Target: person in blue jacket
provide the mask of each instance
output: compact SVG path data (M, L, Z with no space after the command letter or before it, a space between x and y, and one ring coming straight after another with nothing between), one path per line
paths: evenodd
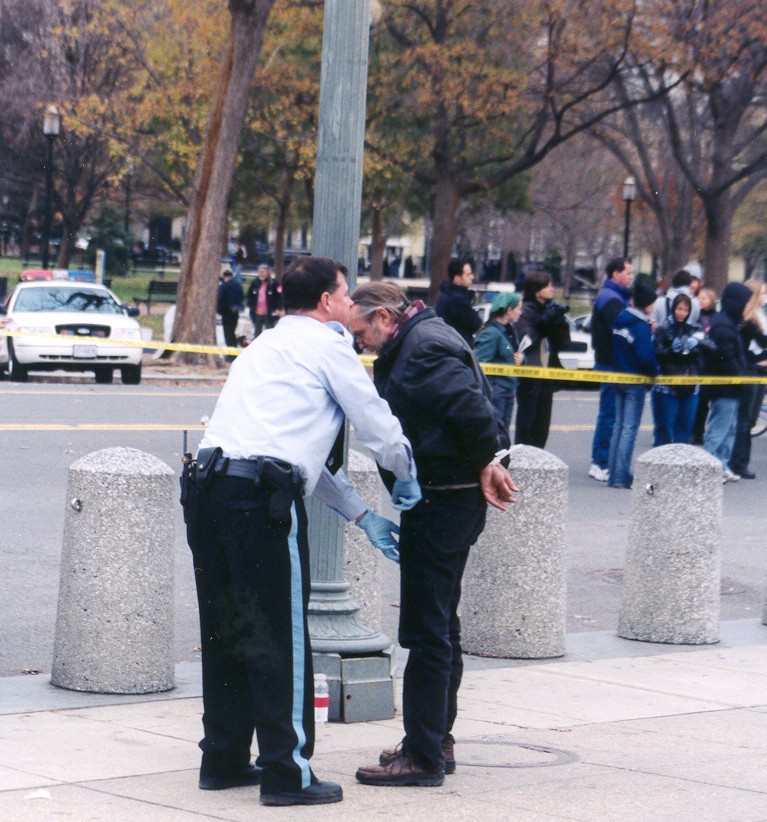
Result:
M622 310L617 316L613 324L613 371L654 377L660 372L652 337L652 329L649 319L656 300L655 290L638 282L634 289L632 307ZM616 417L610 444L608 468L609 474L608 486L615 488L631 488L633 482L632 463L633 453L643 411L647 385L641 384L635 385L617 383L616 387L615 404Z
M525 356L519 350L519 343L514 325L519 319L521 312L521 297L516 293L500 293L494 299L491 306L491 318L477 336L475 343L475 356L479 362L494 363L506 365L521 365ZM492 400L499 418L507 431L511 424L517 388L518 378L510 375L487 375L492 389Z

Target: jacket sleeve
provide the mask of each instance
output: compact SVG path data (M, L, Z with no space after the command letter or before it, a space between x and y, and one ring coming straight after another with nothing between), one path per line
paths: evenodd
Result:
M451 305L450 318L456 326L466 330L470 334L474 333L482 326L482 321L478 314L470 304L461 300L454 300Z
M639 323L639 328L636 329L635 351L641 372L649 376L656 376L660 370L653 342L651 329L649 323Z
M487 326L480 332L475 341L474 353L479 362L494 362L497 358L499 336L494 328Z

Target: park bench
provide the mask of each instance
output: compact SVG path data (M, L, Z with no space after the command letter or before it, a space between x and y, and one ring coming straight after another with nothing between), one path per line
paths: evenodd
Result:
M168 303L175 303L177 295L178 282L174 281L150 280L147 291L147 297L133 297L134 302L138 305L144 303L147 308L147 314L151 313L151 306L152 302Z

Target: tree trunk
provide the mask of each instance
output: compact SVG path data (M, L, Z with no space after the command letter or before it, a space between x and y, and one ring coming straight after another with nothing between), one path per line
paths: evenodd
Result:
M371 234L371 241L370 256L371 270L370 277L371 281L381 280L383 277L383 261L386 245L386 238L384 234L382 217L380 208L373 206L372 210L373 214Z
M21 232L19 252L21 258L25 263L29 258L33 232L34 218L35 213L38 207L39 193L38 187L34 185L27 210L25 216Z
M292 202L292 190L295 178L295 166L298 158L296 157L295 162L284 171L278 202L278 219L276 227L274 258L274 271L277 278L281 280L284 270L284 259L285 241L287 230L287 224Z
M65 269L69 267L74 247L74 235L65 227L63 231L61 243L56 261L56 267L60 269Z
M565 269L563 281L563 297L569 298L573 286L575 266L576 248L576 244L575 237L568 231L565 248Z
M717 196L709 196L704 203L706 215L706 226L704 264L705 285L719 295L728 281L728 269L732 215L732 208L729 188Z
M250 88L260 52L265 26L274 0L229 0L230 28L217 86L208 116L203 144L196 171L182 252L182 264L173 337L176 342L213 344L215 339L215 301L219 275L221 250L226 236L229 196L236 165L239 140L244 121ZM199 356L180 353L178 359L195 362Z
M450 261L457 231L457 223L456 216L461 197L455 181L451 179L448 171L444 170L439 173L435 188L435 197L433 209L433 236L431 248L430 282L428 300L431 305L436 304L441 285L447 278L448 265Z

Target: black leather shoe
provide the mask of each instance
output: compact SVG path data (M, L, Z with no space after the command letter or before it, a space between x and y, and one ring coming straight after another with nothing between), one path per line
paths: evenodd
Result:
M747 471L735 472L740 474L741 478L744 479L751 480L756 478L756 474L750 471L746 470Z
M317 781L304 789L296 791L286 791L267 793L261 792L260 798L261 804L275 806L327 804L341 802L343 798L342 786L332 782Z
M253 786L259 785L261 780L262 769L254 764L249 764L248 766L236 771L216 773L217 774L200 772L199 783L199 788L203 790L222 790L236 787Z

